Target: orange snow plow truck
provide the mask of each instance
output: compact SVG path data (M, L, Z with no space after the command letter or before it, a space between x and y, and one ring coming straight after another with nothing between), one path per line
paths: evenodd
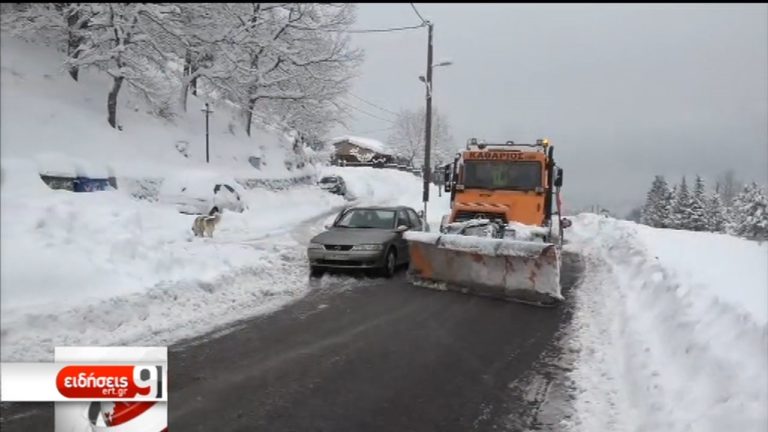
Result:
M517 144L511 141L500 144L491 144L469 139L465 151L458 154L454 161L444 167L446 192L450 192L451 214L443 216L440 233L406 232L411 259L408 277L413 284L443 290L447 289L543 306L555 306L562 298L560 284L561 250L564 228L570 227L570 221L561 217L560 189L563 179L563 170L555 165L553 148L545 138L533 144Z

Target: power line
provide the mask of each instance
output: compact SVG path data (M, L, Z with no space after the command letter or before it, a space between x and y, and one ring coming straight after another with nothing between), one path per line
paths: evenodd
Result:
M416 26L410 26L390 28L380 29L358 29L346 30L346 32L351 33L366 33L387 32L400 31L407 30L416 29L424 27L424 23Z
M399 115L398 113L382 107L378 105L364 99L354 94L350 93L347 93L351 96L361 101L366 104L379 109L388 113L395 115Z
M300 27L293 27L300 30L322 31L326 32L341 33L379 33L400 31L416 29L424 27L426 24L422 23L422 24L414 26L394 27L390 28L374 29L349 29L345 30L327 29L316 29Z
M415 6L414 3L411 2L410 4L416 14L422 22L422 25L425 25L427 22L428 21L424 19Z
M364 110L352 105L347 102L343 100L338 101L349 107L355 110L374 118L393 124L395 124L396 123L392 120L383 118Z

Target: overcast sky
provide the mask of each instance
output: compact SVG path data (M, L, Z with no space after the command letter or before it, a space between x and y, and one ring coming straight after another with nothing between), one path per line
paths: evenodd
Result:
M434 104L448 119L458 147L470 137L523 142L546 136L553 143L557 162L565 169L564 200L572 210L598 203L622 214L642 201L654 174L662 174L677 182L682 175L701 175L711 181L728 168L735 168L738 179L768 182L768 6L761 4L730 5L660 4L636 5L483 4L416 4L421 14L435 23L435 60L451 59L454 65L434 69ZM426 28L399 32L353 35L353 44L364 49L366 58L351 93L390 111L424 107L424 85L417 80L426 67ZM409 26L420 22L409 4L359 4L356 29ZM353 133L386 141L392 124L355 110L348 130L337 128L336 133ZM392 118L390 114L350 96L346 102L383 119Z

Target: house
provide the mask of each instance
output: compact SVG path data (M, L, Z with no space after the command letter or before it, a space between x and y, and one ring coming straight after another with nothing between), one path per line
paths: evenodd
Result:
M334 151L331 162L335 165L350 165L383 166L392 162L394 158L387 150L385 145L379 141L369 138L350 136L344 136L332 139L331 143L334 147Z

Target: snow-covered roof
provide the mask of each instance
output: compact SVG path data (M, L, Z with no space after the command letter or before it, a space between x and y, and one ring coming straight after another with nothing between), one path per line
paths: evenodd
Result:
M331 141L334 145L340 142L347 141L352 144L375 152L384 154L388 154L388 150L385 144L377 140L370 138L351 136L343 136L332 139Z

